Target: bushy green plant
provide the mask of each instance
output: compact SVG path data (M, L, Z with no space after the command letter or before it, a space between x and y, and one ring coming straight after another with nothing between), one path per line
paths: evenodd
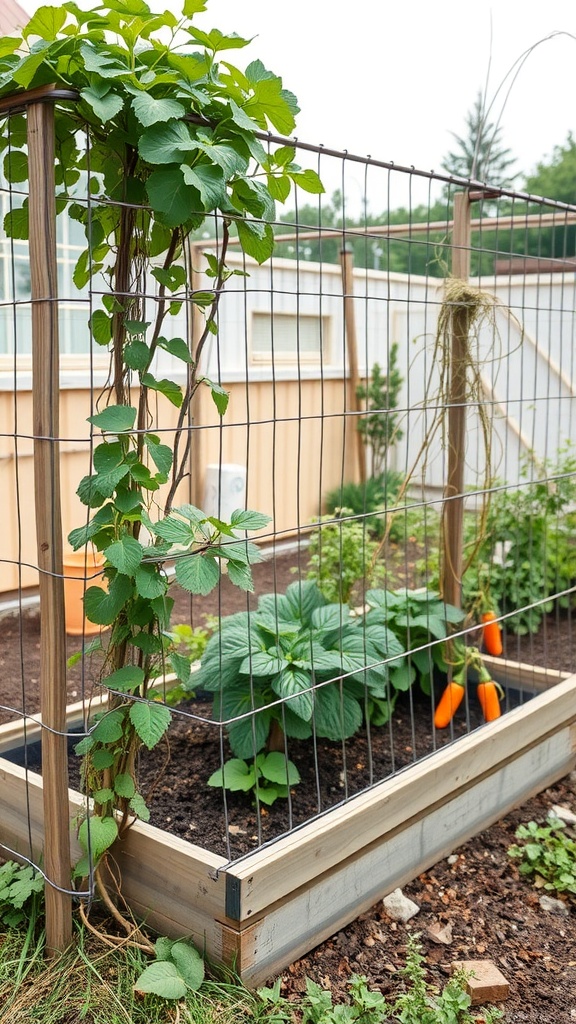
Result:
M231 748L237 758L249 760L265 749L274 722L287 736L304 739L314 734L332 740L340 740L354 734L361 726L365 709L383 719L390 713L395 674L401 671L405 661L403 647L384 621L375 617L368 623L352 613L347 604L329 603L312 581L291 583L285 594L269 594L261 596L256 612L243 612L224 618L219 632L210 638L198 673L194 675L193 686L214 692L214 713L219 720L227 722Z
M384 622L397 638L405 651L410 652L408 659L390 673L395 689L407 690L418 677L423 692L430 693L432 674L435 666L445 674L448 667L444 658L445 646L443 642L450 634L452 625L461 625L465 616L461 610L443 601L436 592L424 589L420 590L399 589L395 591L369 590L365 596L369 609L364 619L368 625Z
M519 826L515 834L518 839L524 840L523 845L513 844L508 850L508 854L512 857L520 860L519 869L521 874L532 876L540 880L545 889L576 895L576 841L565 833L565 823L553 815L549 815L545 825L532 821L525 825Z
M366 413L358 419L357 428L366 446L370 446L372 461L371 475L376 478L380 477L386 469L387 454L390 446L396 441L402 439L403 433L399 427L398 400L404 379L398 369L398 343L393 343L389 350L388 373L384 374L379 364L373 365L369 382L357 386L357 397L366 404Z
M547 462L539 467L538 475L528 478L530 473L534 474L534 460L526 460L521 471L525 481L513 489L497 488L491 498L484 530L474 560L463 581L463 598L465 606L472 609L489 593L491 606L505 616L505 629L520 635L535 633L539 628L542 620L554 607L553 596L572 587L576 578L576 456L572 447L565 447L554 462ZM477 525L474 520L468 523L465 538L466 546L475 547ZM571 599L570 594L556 598L560 607L567 607Z
M471 998L466 989L467 974L463 971L455 972L441 992L427 981L421 944L417 935L408 934L405 966L399 972L404 980L405 990L390 1003L380 992L369 989L366 976L353 974L348 984L349 1002L334 1005L332 993L306 978L306 991L298 1006L303 1024L399 1024L476 1024L478 1017L469 1013ZM292 1019L289 1012L292 1004L281 996L278 981L274 987L258 989L258 994L267 1008L273 1009L275 1021L285 1021ZM483 1024L493 1024L503 1016L500 1010L481 1008Z
M376 477L370 477L364 482L347 482L329 492L325 498L325 506L328 514L342 516L342 509L350 509L354 516L364 516L366 527L371 536L382 537L386 526L385 510L396 505L404 478L402 473L392 470L387 470Z
M300 775L295 765L281 751L272 751L268 753L260 753L251 763L235 758L227 760L223 766L211 775L207 782L209 786L226 789L232 792L252 792L256 801L270 806L279 798L287 798L290 788L300 782Z
M372 564L378 546L376 541L370 539L365 525L362 520L355 518L352 510L348 508L336 509L337 519L330 515L319 518L317 527L310 535L308 580L314 581L328 602L348 602L356 585L361 584L365 586L375 583L383 576L384 568L379 562Z
M0 923L9 928L21 927L29 921L32 913L32 905L41 901L44 889L44 879L41 873L31 866L27 865L21 865L13 861L8 861L0 866Z

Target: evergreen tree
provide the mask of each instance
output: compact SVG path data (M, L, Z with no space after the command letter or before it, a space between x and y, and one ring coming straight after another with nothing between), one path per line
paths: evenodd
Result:
M503 187L510 186L517 175L510 174L510 169L515 162L510 150L503 147L500 127L488 120L483 93L479 91L473 106L468 112L465 119L466 130L462 136L451 132L457 144L454 149L448 152L442 163L442 168L451 175L478 180Z

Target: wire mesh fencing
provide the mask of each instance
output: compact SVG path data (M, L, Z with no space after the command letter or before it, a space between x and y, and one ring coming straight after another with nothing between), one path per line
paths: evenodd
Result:
M328 189L250 218L254 235L274 229L274 252L260 263L245 251L236 218L213 213L188 232L158 231L122 271L105 263L106 230L144 238L150 214L146 204L108 195L85 136L76 135L86 172L72 183L51 182L43 160L32 174L12 170L3 180L1 462L5 533L0 576L4 600L1 752L20 759L28 800L48 758L89 800L73 824L80 839L78 886L68 884L70 856L41 865L54 889L92 899L97 882L93 866L109 844L98 823L103 808L113 807L116 822L140 817L232 862L318 817L512 708L575 670L572 627L576 461L573 449L576 208L268 136L262 140L272 153L280 146L317 173ZM5 151L14 169L25 146L26 114L9 111ZM1 852L39 862L32 826L16 849L0 831ZM54 214L53 252L37 248ZM56 782L45 798L65 806ZM71 824L65 807L60 850ZM56 742L37 750L40 733Z

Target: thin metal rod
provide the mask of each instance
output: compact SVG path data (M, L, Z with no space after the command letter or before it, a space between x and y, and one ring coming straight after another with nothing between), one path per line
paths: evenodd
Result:
M48 951L55 954L70 945L72 930L71 898L69 893L71 873L66 724L66 659L62 565L62 527L60 494L59 435L59 350L57 292L56 221L54 166L54 109L52 103L38 102L28 106L27 131L29 159L29 223L32 312L32 345L35 501L41 620L41 648L40 681L42 719L47 728L42 731L44 827L44 871L54 885L46 884L46 938Z

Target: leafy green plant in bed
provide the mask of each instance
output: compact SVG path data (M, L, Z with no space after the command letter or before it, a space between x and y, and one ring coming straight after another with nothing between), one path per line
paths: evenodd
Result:
M231 232L236 235L242 251L260 263L272 254L276 202L286 200L294 184L316 194L324 191L316 173L297 166L291 145L261 144L260 131L292 132L298 107L294 95L257 59L242 72L221 55L248 45L249 41L216 29L204 32L193 24L194 15L207 7L203 0L183 0L182 12L153 13L143 0L110 0L85 12L73 2L39 8L18 37L0 40L0 97L54 84L77 97L54 105L57 209L81 224L87 242L72 275L80 299L90 284L92 311L85 330L93 348L109 354L109 377L89 419L93 441L91 470L80 482L76 493L86 510L83 523L68 536L75 551L93 544L105 557L102 583L87 587L84 602L87 619L110 630L103 642L101 684L109 692L109 706L77 748L84 758L84 778L95 804L78 829L85 855L75 870L82 876L96 863L96 884L109 903L99 862L135 817L149 817L144 797L138 790L137 757L141 745L152 749L166 733L172 714L164 702L147 700L150 683L165 666L172 602L166 561L175 562L175 581L191 593L206 595L217 585L224 562L231 582L245 590L252 589L250 564L259 558L258 549L236 533L264 529L270 517L239 508L226 524L190 504L177 504L180 486L195 468L191 462L190 406L199 387L209 388L220 417L227 411L228 395L219 381L206 378L201 363L207 341L218 332L218 307L230 273L226 261ZM8 182L27 182L26 121L18 112L9 118L0 141ZM190 240L208 218L218 218L219 250L206 254L209 290L193 290ZM12 206L3 223L8 237L28 239L28 201ZM184 306L204 321L194 338L174 336L171 320ZM152 428L157 403L172 415L171 444ZM167 354L178 370L168 379L157 369L158 357Z
M465 614L459 609L444 602L435 591L399 589L395 591L375 590L367 591L366 600L369 609L364 617L367 625L384 623L396 636L404 651L409 652L409 657L400 664L390 668L390 682L396 690L407 690L417 678L424 693L431 693L432 674L435 666L444 674L448 668L445 658L445 641L453 631L451 627L461 625Z
M375 477L370 477L364 482L347 482L327 493L324 502L327 514L342 517L343 509L348 509L356 516L363 516L370 536L379 538L383 536L386 525L386 517L385 510L396 505L398 497L404 478L402 473L392 470L387 470Z
M517 838L523 840L522 844L513 844L508 850L509 856L519 860L519 872L524 875L533 876L536 882L545 889L576 896L576 842L573 837L567 834L565 823L553 815L549 815L544 825L533 821L518 827L515 834Z
M289 789L300 782L300 776L297 767L280 751L271 751L268 753L262 752L250 763L238 758L230 759L219 769L211 775L207 782L209 786L226 789L232 792L252 792L256 801L271 806L279 797L288 798Z
M474 611L485 594L489 593L492 604L505 617L505 628L518 636L537 632L545 615L554 609L553 595L560 594L556 600L559 607L567 608L574 597L564 592L572 588L576 579L576 455L572 446L568 445L559 452L556 459L536 465L534 459L526 459L522 468L523 479L513 489L499 483L492 495L479 544L476 536L477 522L468 519L465 541L468 549L476 549L473 561L463 580L463 599L467 608Z
M375 583L383 576L384 570L382 563L373 561L378 546L376 541L370 539L366 523L359 518L355 518L352 510L344 507L335 511L336 518L329 516L320 517L317 527L310 533L308 580L314 581L328 602L348 602L355 587Z
M354 615L346 604L329 603L312 581L291 583L285 594L267 594L260 598L256 611L236 614L223 619L220 631L210 638L199 670L194 677L194 686L214 693L214 714L217 719L226 723L230 745L236 758L251 761L262 751L269 750L273 732L304 740L314 735L332 740L341 740L354 734L361 726L365 712L380 721L385 721L395 700L389 679L393 667L404 663L402 645L383 621L365 623L361 616Z

